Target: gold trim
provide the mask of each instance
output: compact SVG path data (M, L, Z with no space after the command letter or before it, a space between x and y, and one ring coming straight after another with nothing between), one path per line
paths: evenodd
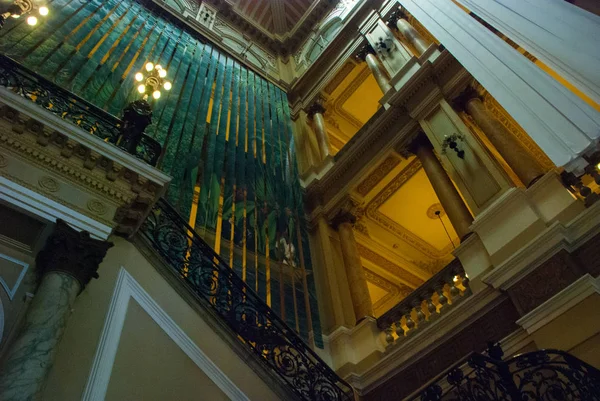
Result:
M419 160L415 158L380 192L375 196L367 206L367 216L382 227L390 231L399 236L402 240L431 258L438 259L446 257L453 247L450 245L441 250L439 250L398 223L387 217L378 210L380 206L393 196L400 188L405 183L421 169L421 164Z
M347 61L340 69L339 71L325 87L323 91L330 96L344 80L352 71L356 65L351 61Z
M418 277L387 259L379 254L359 243L356 244L361 257L366 259L383 269L387 271L413 288L417 288L424 283L424 280Z
M400 159L392 155L388 155L383 162L379 164L375 170L373 171L357 186L356 191L358 193L364 197L384 179L394 168L400 164Z
M483 95L483 102L485 106L490 112L493 115L512 133L545 170L550 170L556 167L544 152L539 147L509 114L497 101L489 92L485 91Z

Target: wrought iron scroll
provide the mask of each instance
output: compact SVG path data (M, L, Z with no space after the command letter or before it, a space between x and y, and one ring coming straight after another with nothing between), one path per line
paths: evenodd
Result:
M155 206L141 228L140 232L193 293L215 311L222 320L236 333L239 340L303 400L318 401L352 400L352 388L338 377L303 341L292 329L287 326L227 264L183 219L165 200L161 199Z
M0 55L0 85L42 107L56 116L77 126L93 135L122 148L118 144L121 133L120 128L122 124L121 120L57 85L4 55ZM160 144L147 135L143 135L140 143L132 154L137 157L154 166L159 158L161 151Z
M554 350L541 350L516 356L505 361L480 354L473 354L467 359L467 363L459 362L427 387L408 399L423 401L477 401L481 400L500 401L549 401L553 400L572 401L600 401L600 371L566 352Z

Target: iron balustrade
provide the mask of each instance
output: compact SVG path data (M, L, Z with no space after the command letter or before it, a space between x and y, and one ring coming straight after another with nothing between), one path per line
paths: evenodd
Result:
M463 360L456 364L423 389L407 399L411 401L516 401L600 401L600 371L566 352L555 350L541 350L515 356L505 361L500 359L476 353L469 355L466 365Z
M121 120L34 72L8 57L0 54L0 85L21 96L31 101L55 115L78 126L93 135L105 141L113 144L126 151L125 147L119 144L122 134L121 128L124 124ZM155 167L161 152L161 145L152 138L143 134L140 141L129 153Z
M300 337L279 318L258 296L164 199L160 199L142 226L140 232L189 289L217 314L237 335L242 344L255 355L303 400L318 401L352 400L352 388L335 374Z

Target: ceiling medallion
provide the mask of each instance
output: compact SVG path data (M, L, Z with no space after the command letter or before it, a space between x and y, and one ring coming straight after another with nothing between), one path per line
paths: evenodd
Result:
M429 207L426 213L428 217L432 219L437 220L441 217L445 216L446 214L441 204L439 203L435 203ZM435 213L438 212L440 213Z

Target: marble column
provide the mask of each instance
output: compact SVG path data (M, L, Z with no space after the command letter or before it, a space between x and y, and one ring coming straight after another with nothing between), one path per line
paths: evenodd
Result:
M356 217L346 211L342 211L332 220L332 225L338 232L346 274L350 291L356 322L357 323L364 319L365 317L374 316L372 303L365 274L356 243L353 230L353 226L356 221Z
M421 134L411 145L411 150L419 159L428 178L431 183L433 188L457 234L461 240L465 239L471 232L470 227L473 221L473 217L467 207L441 163L434 152L431 144L425 135Z
M76 231L63 221L58 220L54 231L47 241L43 250L39 252L36 258L36 265L41 277L41 282L30 306L19 334L5 356L0 371L0 399L4 401L27 401L37 399L43 388L46 377L52 366L55 355L76 297L82 291L92 278L98 278L97 270L107 251L113 245L105 241L91 239L89 233Z
M323 114L325 113L325 109L320 102L315 102L308 110L308 116L312 119L313 123L313 129L316 136L322 161L330 155L330 149L329 138L327 133Z
M469 87L454 101L456 106L466 111L480 128L526 187L530 186L539 178L545 174L544 170L523 146L515 136L498 120L488 111L477 93L473 88Z
M362 48L356 56L360 60L366 62L377 83L384 95L391 89L388 76L384 71L376 55L375 51L369 43Z
M406 14L403 13L401 9L392 14L391 20L397 28L400 33L405 37L416 50L418 52L417 56L422 55L429 47L432 44L426 39L408 22Z

